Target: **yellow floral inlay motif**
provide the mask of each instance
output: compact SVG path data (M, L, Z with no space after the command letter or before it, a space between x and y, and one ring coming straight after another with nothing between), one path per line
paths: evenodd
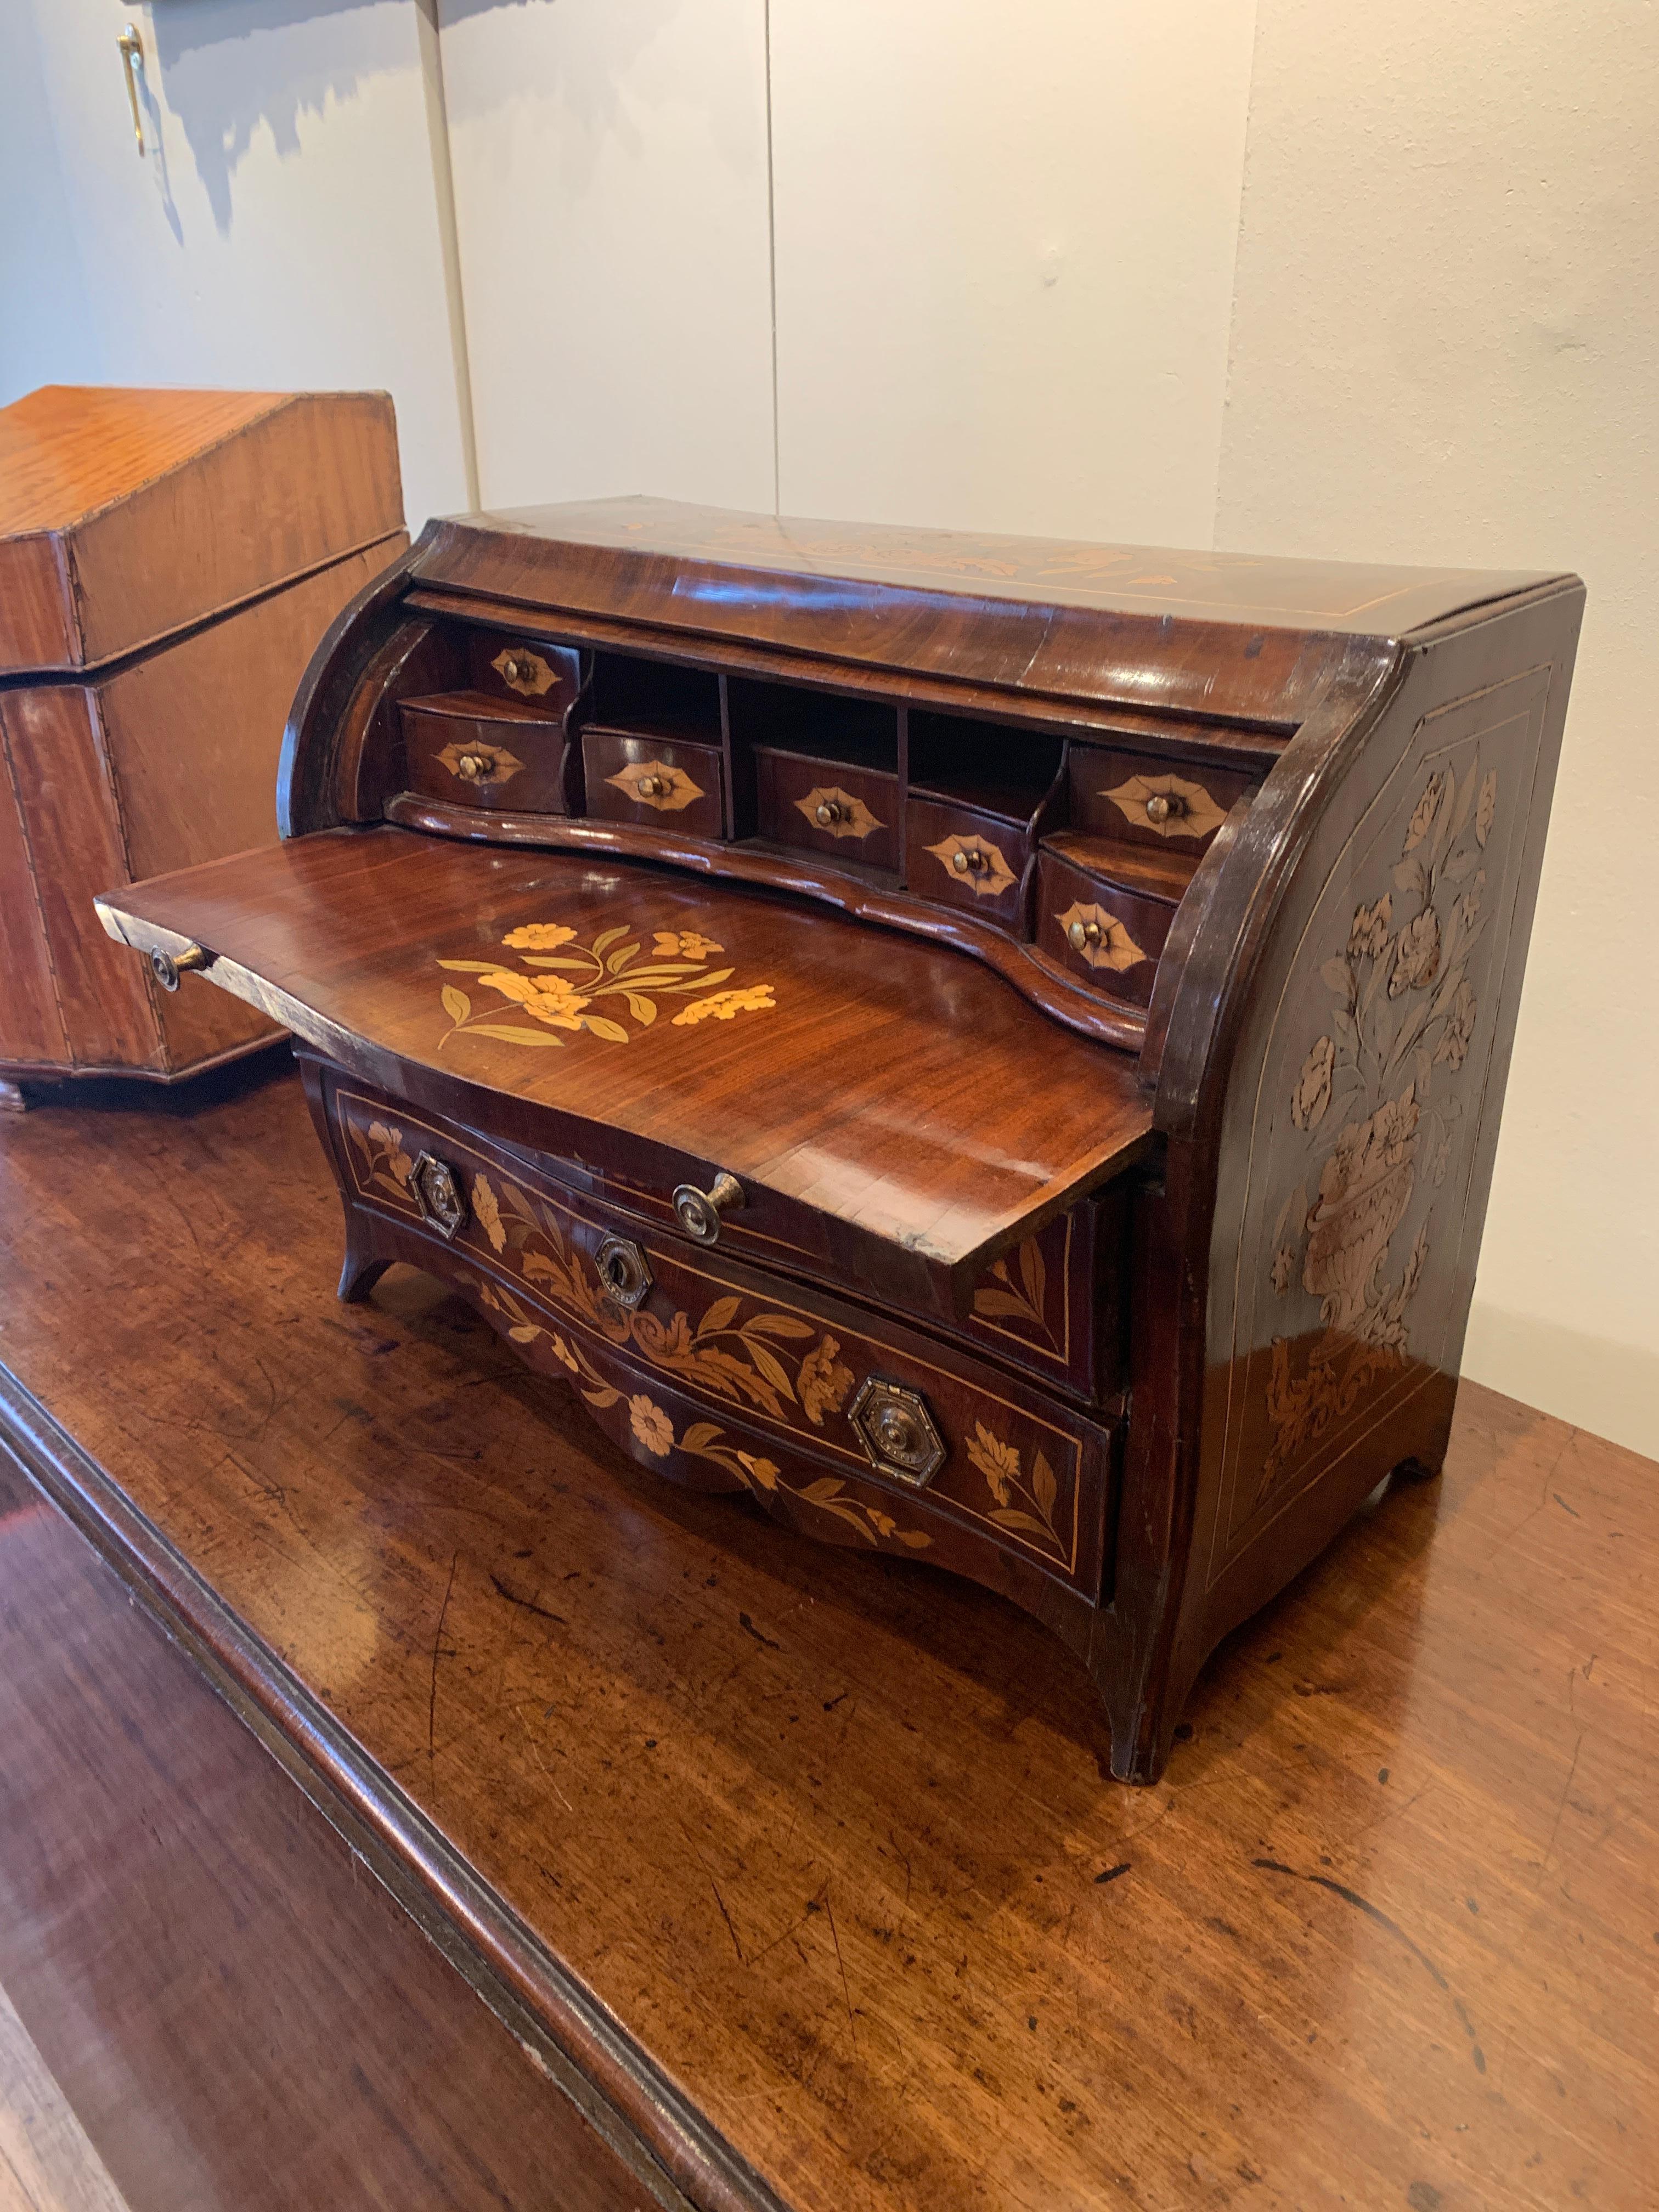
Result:
M475 1177L471 1195L472 1211L498 1254L505 1249L506 1231L501 1219L498 1201L486 1176L480 1171Z
M564 925L539 923L522 925L509 933L500 940L506 948L527 951L548 951L570 942L576 933L574 928Z
M727 1021L738 1013L775 1008L769 983L720 992L713 988L730 981L732 968L709 969L708 959L724 950L717 941L698 931L653 930L653 950L643 956L641 939L628 922L606 927L582 946L573 927L552 922L529 922L513 927L500 942L521 956L519 969L471 957L440 959L440 969L475 977L478 987L498 994L538 1027L504 1020L489 1004L477 1009L468 990L447 982L439 994L452 1026L440 1040L441 1049L459 1034L523 1046L558 1048L562 1041L547 1031L585 1032L609 1043L623 1044L657 1022L660 998L703 994L672 1019L672 1026L691 1026L708 1018ZM619 1001L635 1028L596 1006L603 1000Z
M722 993L695 1002L672 1018L673 1026L690 1026L710 1018L725 1021L743 1012L775 1010L770 984Z
M665 1456L673 1445L674 1438L672 1423L665 1412L643 1394L631 1395L629 1401L630 1425L633 1435L657 1456Z
M722 951L724 947L714 940L696 932L656 931L654 934L653 957L660 960L685 959L697 963L705 961L710 954Z

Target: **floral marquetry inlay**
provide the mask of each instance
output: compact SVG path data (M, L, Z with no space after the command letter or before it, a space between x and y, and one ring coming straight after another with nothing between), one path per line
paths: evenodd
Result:
M562 1367L592 1409L627 1421L628 1438L656 1457L674 1451L720 1464L758 1495L776 1493L856 1530L863 1539L921 1550L930 1542L830 1474L790 1483L774 1461L741 1449L712 1422L693 1422L679 1435L669 1409L602 1368L607 1352L661 1378L661 1386L779 1429L785 1442L822 1461L825 1453L860 1462L871 1455L855 1417L875 1384L926 1407L920 1387L931 1370L903 1386L873 1371L886 1353L855 1335L850 1342L810 1315L707 1279L713 1297L684 1306L647 1266L646 1298L628 1301L608 1282L603 1263L607 1236L590 1252L580 1218L464 1152L465 1166L445 1162L461 1198L461 1234L453 1247L476 1273L467 1283L512 1342L546 1352ZM959 1431L925 1413L945 1475L945 1500L955 1513L985 1524L1052 1566L1076 1571L1079 1486L1075 1441L990 1392L978 1397L985 1416L964 1420ZM450 1154L453 1141L434 1129L411 1138L404 1127L341 1111L355 1189L408 1216L426 1214L414 1185L428 1152L411 1153L422 1139Z
M1014 1273L1006 1256L997 1258L974 1296L974 1314L985 1322L1010 1321L1018 1324L1021 1334L1039 1338L1050 1348L1059 1350L1059 1343L1048 1314L1048 1274L1041 1245L1036 1237L1024 1240L1014 1256Z
M1410 1350L1411 1313L1432 1246L1434 1204L1424 1211L1401 1260L1394 1243L1423 1185L1437 1191L1446 1177L1453 1144L1469 1107L1460 1083L1480 1010L1470 959L1486 928L1485 854L1499 805L1498 770L1482 770L1478 750L1461 769L1449 762L1429 775L1407 819L1390 878L1355 907L1345 939L1319 971L1330 1000L1326 1025L1308 1048L1286 1101L1291 1127L1302 1133L1312 1154L1305 1177L1285 1203L1273 1237L1268 1276L1275 1297L1317 1299L1320 1328L1303 1359L1291 1336L1275 1335L1267 1394L1269 1444L1261 1482L1265 1495L1379 1376L1403 1366Z
M696 932L654 931L653 951L643 955L642 935L627 922L601 930L585 948L571 926L556 923L521 924L501 939L502 947L519 956L519 966L475 959L440 959L441 969L477 977L476 988L493 993L507 1004L477 1007L469 992L452 983L442 987L440 999L453 1026L440 1038L441 1049L459 1036L481 1036L531 1048L558 1047L564 1040L552 1032L586 1033L610 1044L627 1044L638 1031L655 1025L663 999L689 1000L670 1016L669 1026L683 1029L775 1008L769 982L723 990L736 971L731 967L710 968L710 957L724 950L716 941ZM514 1012L538 1025L533 1029L501 1017Z

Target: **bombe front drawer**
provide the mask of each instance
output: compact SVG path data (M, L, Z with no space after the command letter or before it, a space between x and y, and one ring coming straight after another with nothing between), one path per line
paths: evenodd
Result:
M1113 838L1148 849L1195 858L1210 843L1237 800L1258 789L1258 780L1246 774L1183 761L1121 751L1085 743L1073 743L1068 756L1069 819L1075 830Z
M1023 883L1032 846L1027 823L944 795L913 793L907 801L906 856L908 888L931 901L962 910L1018 936L1024 932Z
M725 1421L876 1501L890 1521L902 1499L913 1522L981 1539L1004 1556L1091 1593L1099 1587L1112 1468L1112 1429L961 1349L651 1229L547 1176L519 1155L441 1117L414 1110L322 1066L323 1115L349 1200L421 1241L420 1264L476 1294L483 1309L528 1353L538 1345L586 1396L614 1388L619 1364L635 1378L634 1437L653 1460L723 1449L717 1437ZM696 1413L692 1424L665 1409L668 1392Z

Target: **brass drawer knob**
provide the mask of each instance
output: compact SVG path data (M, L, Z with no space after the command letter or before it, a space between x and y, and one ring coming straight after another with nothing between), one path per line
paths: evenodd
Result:
M957 873L982 872L988 864L986 854L978 848L959 848L953 856L951 865Z
M744 1201L741 1186L734 1176L724 1171L717 1175L707 1193L688 1183L676 1188L672 1197L678 1220L685 1233L701 1243L712 1244L718 1241L721 1213L741 1207Z
M509 652L504 655L498 665L504 681L510 686L530 685L535 683L538 672L538 660L531 654Z
M913 1488L925 1487L945 1461L945 1446L923 1395L889 1378L873 1375L866 1377L849 1408L849 1418L867 1455L879 1473L895 1476Z
M462 752L457 763L457 774L468 781L485 780L489 777L491 764L483 755L476 752Z
M640 777L635 783L636 796L647 800L665 796L669 788L666 780L659 775L647 775Z
M1178 793L1154 792L1147 797L1145 805L1146 816L1153 825L1159 825L1186 813L1185 801Z
M178 992L183 973L204 969L209 963L209 957L201 945L191 944L176 954L170 954L157 947L149 953L149 961L153 975L162 988L170 993Z
M819 801L814 811L814 818L819 825L828 827L846 818L846 811L840 802L827 799Z
M1077 919L1072 921L1067 929L1067 939L1073 949L1080 951L1090 946L1098 945L1102 939L1101 926L1097 921Z
M596 1269L608 1295L618 1305L631 1311L642 1303L653 1285L652 1272L644 1253L635 1242L611 1234L602 1240L596 1255Z

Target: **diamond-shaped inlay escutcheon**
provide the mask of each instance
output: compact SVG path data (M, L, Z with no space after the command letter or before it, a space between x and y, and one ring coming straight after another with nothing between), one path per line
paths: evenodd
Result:
M447 1240L453 1239L467 1217L467 1204L459 1177L444 1161L424 1151L417 1157L409 1179L422 1218Z
M947 1451L923 1395L889 1378L871 1375L862 1383L849 1409L849 1417L860 1442L876 1468L917 1489L925 1486L944 1463Z

